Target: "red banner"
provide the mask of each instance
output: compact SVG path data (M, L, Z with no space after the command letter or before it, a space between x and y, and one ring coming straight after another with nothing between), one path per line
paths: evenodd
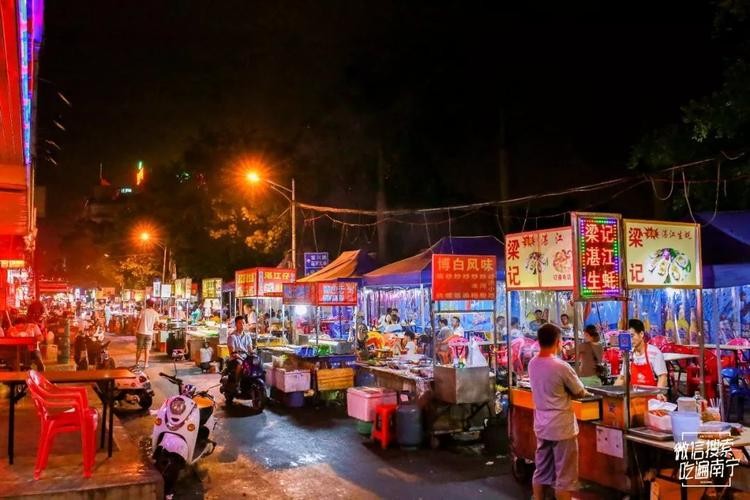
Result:
M235 297L240 298L257 297L257 269L253 268L251 269L239 270L235 272Z
M572 213L572 225L575 239L576 267L574 274L574 292L577 300L619 299L625 296L624 285L624 268L622 256L623 246L622 241L621 222L620 215L585 213Z
M315 300L316 288L315 283L284 283L282 301L284 305L315 305Z
M433 254L432 259L432 300L494 300L496 296L496 256Z
M357 306L357 282L318 282L316 288L316 304L322 306Z

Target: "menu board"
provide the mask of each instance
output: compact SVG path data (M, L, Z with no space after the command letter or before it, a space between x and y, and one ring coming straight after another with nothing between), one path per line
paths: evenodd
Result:
M282 302L286 305L315 305L316 289L315 283L284 283L282 286Z
M201 289L203 298L206 299L218 298L221 296L222 284L222 278L210 278L208 279L203 279Z
M240 298L257 297L257 270L254 268L252 269L239 270L235 272L235 297Z
M577 300L595 300L620 299L625 297L624 282L624 266L622 256L622 241L621 220L619 215L574 212L571 217L573 232L575 238L576 264L574 275L574 295Z
M259 297L281 297L283 292L282 285L285 283L290 283L295 281L295 273L293 269L273 268L257 268L258 282L257 292Z
M496 296L496 256L437 254L433 254L432 259L432 301L447 300L494 300Z
M322 306L357 306L357 282L318 282L316 285L316 304Z
M573 286L573 265L572 232L569 227L512 234L506 236L505 264L506 268L506 285L508 290L538 290L542 289L561 290L571 290Z
M625 259L627 263L627 282L629 287L636 288L693 288L698 289L702 287L702 275L700 245L700 224L634 220L623 219L625 239Z

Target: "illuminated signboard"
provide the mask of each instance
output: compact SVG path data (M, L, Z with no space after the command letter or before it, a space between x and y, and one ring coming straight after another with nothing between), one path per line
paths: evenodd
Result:
M154 298L161 298L161 281L157 280L155 281L154 281L152 285L153 295Z
M432 255L432 300L494 300L496 296L496 256L437 254Z
M573 259L572 232L569 226L554 229L526 232L506 235L505 246L506 283L507 290L537 290L541 289L560 290L573 290Z
M620 299L625 297L623 273L624 267L622 256L623 248L621 238L621 220L619 215L574 212L571 217L575 243L574 293L576 300L595 300Z
M314 283L283 283L282 302L286 305L315 305L316 284Z
M246 269L244 270L239 270L235 272L235 293L237 298L257 297L257 269Z
M144 181L145 177L145 172L144 168L143 163L142 161L139 161L137 165L136 180L136 186L140 186Z
M282 297L282 287L283 283L290 283L295 281L295 273L293 269L273 268L257 268L257 272L258 276L257 281L258 285L257 289L259 297Z
M185 283L183 279L179 279L174 281L174 294L175 298L180 299L184 297L184 291Z
M172 293L172 285L168 284L162 284L161 287L161 298L166 299L170 298Z
M221 294L222 286L222 278L212 278L210 279L203 279L201 288L202 292L202 296L204 299L209 298L219 298Z
M316 282L317 289L316 292L316 304L322 306L357 306L357 282Z
M657 288L661 287L682 288L693 288L697 289L702 287L702 276L700 242L700 225L692 223L677 223L653 221L630 220L624 219L625 259L627 263L627 285L632 288Z

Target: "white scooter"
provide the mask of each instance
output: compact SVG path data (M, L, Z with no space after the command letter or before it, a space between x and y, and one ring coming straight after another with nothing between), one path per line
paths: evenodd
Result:
M216 424L214 413L216 405L212 396L206 391L197 391L195 386L188 384L183 385L183 380L160 372L160 375L178 386L179 395L168 398L157 412L152 437L153 457L156 467L162 475L164 480L165 495L170 499L173 494L176 481L180 472L186 465L195 463L199 459L212 453L216 443L209 438Z

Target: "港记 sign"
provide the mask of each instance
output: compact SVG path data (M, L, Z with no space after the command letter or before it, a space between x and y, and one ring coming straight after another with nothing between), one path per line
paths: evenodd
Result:
M433 254L432 259L432 301L447 300L494 300L496 296L496 257L492 255L469 255Z
M700 244L700 225L692 223L681 223L624 219L625 256L627 265L627 283L630 288L657 288L661 287L682 288L702 288L702 278Z

